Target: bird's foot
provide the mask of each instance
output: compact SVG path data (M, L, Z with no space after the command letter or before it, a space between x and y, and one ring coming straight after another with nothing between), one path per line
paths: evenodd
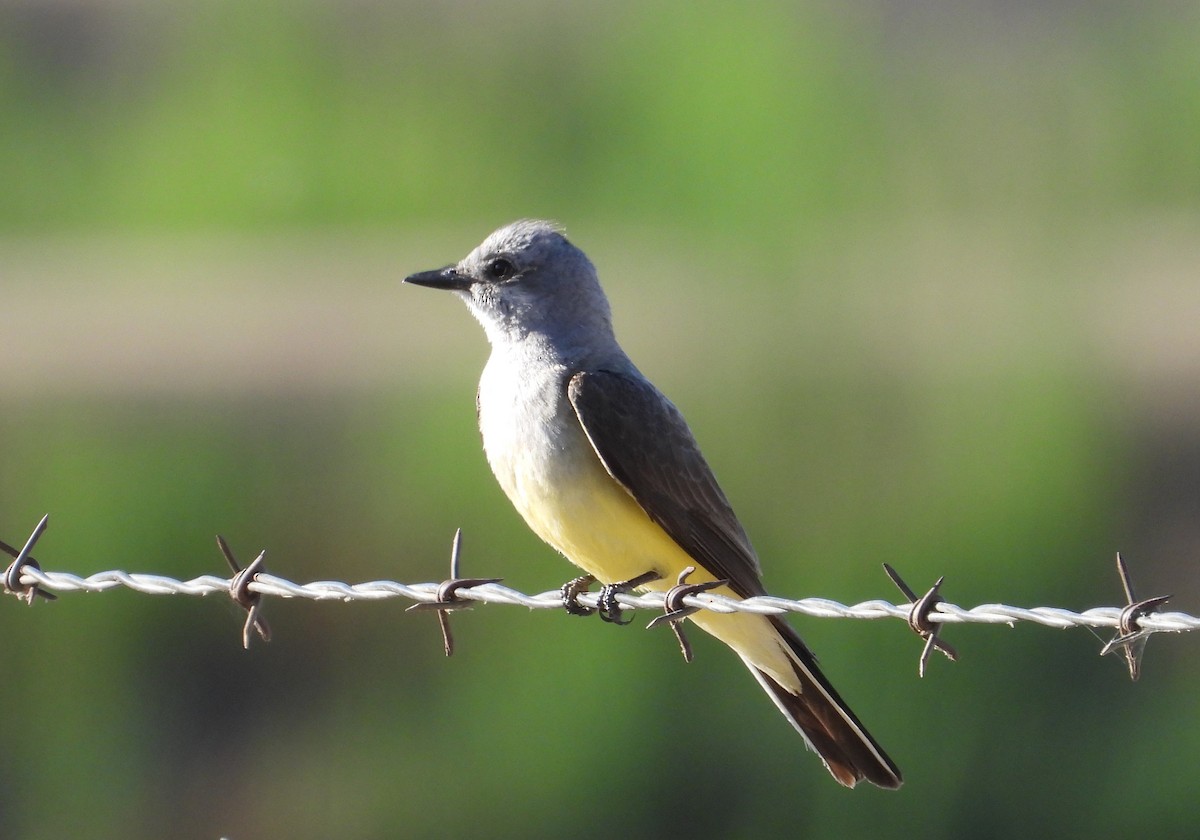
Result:
M631 622L632 618L623 618L623 611L617 600L617 595L629 593L636 588L657 580L661 579L662 575L655 571L649 570L634 578L624 581L603 585L598 594L597 601L599 614L603 621L619 625L625 625Z
M603 585L597 596L597 608L588 607L578 602L578 596L588 592L590 585L597 581L593 575L583 575L567 582L560 589L563 605L570 615L587 616L599 611L601 619L606 622L621 625L627 624L633 619L625 619L616 597L662 577L658 572L650 570L629 580Z
M577 600L579 595L588 592L591 584L595 582L595 577L589 574L585 574L564 583L560 588L560 593L564 609L568 614L578 616L588 616L595 612L594 609L583 605Z

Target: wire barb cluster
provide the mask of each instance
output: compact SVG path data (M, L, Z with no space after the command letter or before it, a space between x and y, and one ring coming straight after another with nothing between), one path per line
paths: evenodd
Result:
M824 598L785 599L774 595L737 599L681 583L669 592L572 593L573 602L588 610L606 609L606 596L621 609L647 609L664 613L649 625L667 624L675 630L686 660L691 650L679 631L678 621L699 609L722 613L744 612L762 615L797 613L817 618L902 619L925 641L918 671L922 676L931 651L936 648L955 660L956 652L937 636L945 625L970 623L1014 625L1022 621L1062 629L1075 627L1112 628L1117 634L1100 653L1124 652L1132 680L1139 677L1141 657L1149 635L1164 632L1187 632L1200 629L1200 617L1178 612L1160 612L1169 595L1135 602L1126 563L1116 556L1128 604L1078 611L1054 607L1025 608L987 603L966 609L941 599L941 579L920 599L889 566L884 568L910 601L900 605L877 599L848 605ZM234 574L230 579L207 574L186 581L160 575L110 570L86 576L43 570L29 552L47 526L48 516L42 519L20 551L0 541L0 550L14 559L2 576L4 590L32 604L36 597L54 601L56 592L103 592L120 587L148 595L226 595L248 611L242 641L247 648L253 631L268 642L271 634L262 613L263 597L297 598L327 601L374 601L401 598L415 602L412 608L437 610L447 656L454 652L447 614L479 603L517 605L532 609L564 609L564 595L560 589L529 595L502 585L499 578L459 578L461 532L455 534L451 558L451 578L443 582L405 584L387 579L354 584L327 580L299 583L265 572L265 551L243 570L222 537L217 541Z

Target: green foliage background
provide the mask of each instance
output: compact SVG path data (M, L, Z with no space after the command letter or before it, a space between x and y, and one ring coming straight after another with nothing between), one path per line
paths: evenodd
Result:
M440 580L453 527L465 528L467 574L498 575L527 592L553 588L572 571L524 529L488 474L473 426L472 386L487 350L457 302L397 283L408 272L455 261L494 227L523 215L558 218L599 266L630 354L684 409L762 555L769 588L782 595L896 599L878 565L890 561L918 588L945 573L950 600L1086 607L1118 600L1112 552L1124 550L1144 594L1174 592L1178 609L1196 613L1200 457L1196 269L1200 255L1200 13L1188 3L1095 7L1073 3L526 3L0 3L0 520L0 538L18 544L46 510L53 520L36 554L47 568L85 573L115 568L189 577L222 570L211 536L222 532L247 560L265 546L270 570L291 578ZM834 680L907 774L900 794L837 788L726 651L697 638L697 662L684 667L669 636L498 607L455 616L460 652L444 661L432 617L385 606L269 602L276 641L240 651L236 610L226 603L111 593L34 606L0 602L6 665L0 705L8 714L0 760L0 837L265 837L1009 837L1194 832L1197 671L1191 638L1155 638L1136 686L1085 631L953 627L963 660L915 679L917 643L899 623L796 620Z

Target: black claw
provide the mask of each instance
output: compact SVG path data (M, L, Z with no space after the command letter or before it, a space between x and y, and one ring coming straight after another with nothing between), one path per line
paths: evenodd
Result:
M597 600L600 616L603 621L621 626L627 625L632 621L632 617L624 619L623 610L617 600L618 595L627 593L638 587L650 582L661 579L662 575L652 570L625 581L604 585L598 594Z
M587 616L599 611L601 619L608 623L620 625L628 624L632 619L624 619L623 611L616 597L662 577L656 571L648 571L638 576L626 581L603 585L597 596L597 608L587 607L579 602L578 597L587 592L591 584L597 581L590 573L564 583L560 590L564 608L570 615Z
M607 623L623 626L631 622L633 617L624 618L622 609L616 599L617 595L629 591L618 584L606 584L600 589L597 599L600 618Z
M568 614L576 616L590 616L595 610L579 603L578 596L587 592L591 584L595 582L595 578L591 575L582 575L563 584L560 589L563 606Z

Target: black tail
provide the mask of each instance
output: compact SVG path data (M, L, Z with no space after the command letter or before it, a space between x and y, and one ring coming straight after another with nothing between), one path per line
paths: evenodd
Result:
M800 694L793 694L747 660L747 665L780 710L803 736L809 747L821 757L826 767L838 782L850 788L863 779L882 788L895 789L902 785L901 772L872 737L817 667L813 656L793 629L779 617L772 617L771 621L795 654L794 666L802 687Z

